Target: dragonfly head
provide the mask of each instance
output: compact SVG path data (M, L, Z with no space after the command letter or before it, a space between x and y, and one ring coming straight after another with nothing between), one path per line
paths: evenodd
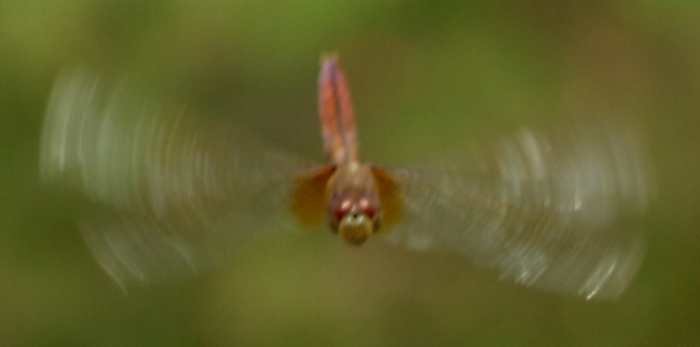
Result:
M331 229L352 245L360 245L365 242L368 237L378 230L381 214L381 207L377 193L375 181L371 171L371 166L354 162L338 167L328 183L328 197L327 214Z
M379 226L380 215L379 210L379 204L370 196L361 195L352 197L339 197L333 200L329 206L329 219L331 228L350 244L357 245L363 244L369 236L376 232Z

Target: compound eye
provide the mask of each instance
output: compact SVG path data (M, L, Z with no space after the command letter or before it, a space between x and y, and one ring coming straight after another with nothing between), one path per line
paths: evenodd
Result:
M370 219L374 219L374 218L377 213L377 211L376 206L373 205L368 198L363 198L358 201L358 210L360 211Z
M351 200L345 199L334 209L333 213L336 220L340 221L350 210L352 206Z
M331 228L335 231L337 231L338 226L340 222L350 211L352 207L352 202L348 199L343 199L338 202L331 205L331 209L329 211L329 220Z

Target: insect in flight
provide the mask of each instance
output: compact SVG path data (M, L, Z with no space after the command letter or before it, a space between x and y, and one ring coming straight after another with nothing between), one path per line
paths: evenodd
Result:
M49 101L42 134L41 171L43 180L79 190L99 208L86 215L80 228L87 245L106 272L124 287L159 283L192 275L211 265L244 240L267 232L318 225L325 221L332 231L351 244L360 245L377 236L395 245L418 251L433 251L465 257L478 266L495 270L502 279L556 293L602 299L615 298L625 290L636 273L645 255L645 235L639 224L649 198L649 186L638 135L628 127L605 121L575 124L548 132L524 129L513 136L465 153L451 163L414 169L391 169L359 161L351 97L336 57L323 57L319 82L319 104L321 127L327 163L318 164L296 159L228 121L189 116L186 109L157 101L127 79L112 80L86 69L67 71L58 78Z

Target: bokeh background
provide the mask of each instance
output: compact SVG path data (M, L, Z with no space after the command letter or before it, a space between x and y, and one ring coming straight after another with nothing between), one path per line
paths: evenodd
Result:
M700 2L677 0L556 1L552 0L463 2L459 1L158 1L3 0L0 9L0 346L344 345L662 345L700 345L700 39ZM39 184L38 153L41 122L51 85L61 68L85 64L98 65L107 70L134 72L158 84L177 100L205 113L226 115L266 136L272 142L303 157L322 159L317 117L316 84L320 55L325 52L338 52L346 71L355 104L362 155L371 161L393 165L460 150L465 143L521 126L556 122L564 118L608 114L633 119L644 127L658 182L658 197L647 221L651 236L650 255L629 290L618 301L601 303L555 296L503 283L455 258L404 252L371 242L360 249L350 248L330 235L314 233L260 239L245 246L214 271L185 282L124 293L97 267L79 237L73 201Z

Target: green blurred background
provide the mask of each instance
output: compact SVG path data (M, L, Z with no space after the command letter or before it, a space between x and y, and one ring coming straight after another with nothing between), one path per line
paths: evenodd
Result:
M700 1L556 1L552 0L475 2L445 1L264 1L94 1L0 1L0 285L0 345L95 346L253 345L396 345L445 344L468 345L700 345L700 138ZM206 114L224 114L259 132L283 148L307 158L322 159L317 117L316 84L320 55L325 52L339 52L353 95L364 159L394 165L461 150L467 142L524 125L555 122L566 117L614 114L634 119L645 127L658 179L658 197L647 224L652 232L649 257L629 290L616 302L597 303L545 294L501 282L454 258L414 254L372 243L355 250L326 233L262 239L243 247L218 269L183 283L124 293L103 274L84 247L77 230L74 203L38 184L38 147L42 116L52 83L62 67L96 63L107 70L136 72L155 82L176 99Z

